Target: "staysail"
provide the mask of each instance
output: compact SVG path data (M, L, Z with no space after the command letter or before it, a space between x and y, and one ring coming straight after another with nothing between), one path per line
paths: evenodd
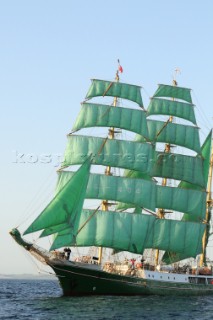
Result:
M91 164L91 155L82 165L79 169L73 176L71 180L66 183L60 191L56 195L53 199L41 213L27 229L24 234L35 232L52 226L64 224L64 226L72 226L79 211L81 211L85 197L86 189L89 177L90 168Z

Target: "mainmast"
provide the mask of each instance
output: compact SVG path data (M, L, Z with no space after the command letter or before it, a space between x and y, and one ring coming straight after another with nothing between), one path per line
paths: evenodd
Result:
M103 200L102 203L101 208L103 211L107 211L109 207L110 204L109 203L107 200ZM108 139L114 139L115 129L114 127L109 128ZM116 72L115 81L118 82L119 82L119 71L122 72L122 66L121 68L120 63L118 59L118 70ZM107 166L105 171L105 175L110 176L112 175L111 171L111 167L109 166ZM98 263L101 264L102 256L102 247L100 247L99 250L98 259ZM118 98L116 97L114 97L113 102L113 106L116 107L117 105Z
M205 218L206 228L203 237L202 242L202 246L203 252L200 257L200 267L202 267L204 265L206 265L206 248L208 240L208 234L210 218L211 217L210 213L212 205L211 190L212 184L212 180L213 162L213 146L212 144L211 150L211 154L209 171L208 180L207 192L206 205L206 220Z
M164 209L160 208L161 209L158 209L157 215L160 219L164 219L165 217L165 213L166 213ZM155 266L156 268L159 263L159 249L156 250L155 259ZM168 142L165 146L165 148L164 152L166 153L170 153L171 149L171 146ZM162 182L162 186L166 186L167 184L167 178L163 178ZM173 121L173 116L170 116L168 120L165 124L165 127L168 123ZM173 86L177 86L178 84L176 80L176 78L174 75L173 83L172 81ZM177 69L175 71L176 75L175 73L176 76L179 71L181 70ZM162 130L158 133L158 135L160 134ZM174 97L172 100L174 101Z

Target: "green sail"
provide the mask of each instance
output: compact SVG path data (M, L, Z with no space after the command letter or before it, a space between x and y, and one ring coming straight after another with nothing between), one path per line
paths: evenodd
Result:
M203 167L204 175L205 185L207 188L209 173L210 163L211 157L212 139L212 129L204 142L202 146L202 155L204 159L204 169Z
M156 115L168 115L178 117L189 121L196 125L196 122L194 110L194 105L192 104L182 102L178 101L174 101L160 98L151 98L151 100L147 110L147 116Z
M175 210L175 211L188 213L188 215L194 217L197 221L201 221L204 219L206 210L206 192L195 190L187 190L187 189L156 185L157 190L156 208L160 208L164 209ZM126 198L126 203L119 203L117 207L118 210L125 210L134 206L129 203Z
M181 212L187 212L191 216L196 217L200 222L205 217L206 205L206 191L201 191L186 189L175 187L164 186L158 185L157 188L157 208L169 209Z
M117 82L113 82L101 80L93 79L92 82L91 86L86 96L86 100L94 97L103 96L109 96L121 98L129 100L135 102L141 107L143 107L143 104L140 89L142 88L139 86L133 85Z
M126 170L128 169L124 170L124 172L123 176L129 178L134 178L146 180L153 181L152 177L148 174L137 171L131 170Z
M201 154L201 151L199 135L199 128L197 127L190 126L172 123L167 123L165 126L165 122L154 120L147 120L147 122L149 133L149 139L152 141L169 143L188 148L200 154ZM141 140L141 135L138 135L136 140L134 141L143 141L143 137Z
M115 176L109 176L98 174L90 174L89 180L87 185L86 198L91 199L101 199L112 200L116 201L132 203L132 206L138 206L149 209L155 212L156 202L156 189L155 182L138 179L132 179L123 177ZM74 173L69 171L64 171L57 173L59 174L56 192L59 192L63 187L71 178Z
M130 141L107 139L95 137L80 136L74 135L69 135L67 145L65 152L64 161L61 168L76 164L80 164L91 154L94 156L93 163L99 165L117 167L121 168L132 169L145 173L150 173L152 166L152 160L154 152L154 149L152 145L148 143L139 143Z
M117 250L127 251L142 254L146 243L147 236L151 231L156 218L153 216L139 214L121 213L109 211L97 211L94 215L94 211L90 210L83 210L79 216L78 227L74 233L72 229L64 231L58 233L52 245L50 251L61 247L73 245L82 246L98 246L116 249Z
M55 225L51 227L45 228L42 233L41 233L39 237L41 238L44 237L57 233L61 231L63 231L67 229L68 228L70 228L70 225L66 222L64 223L62 223L58 225Z
M211 153L211 152L211 151L212 129L203 144L201 150L202 148L202 154L204 161L204 174L205 186L207 186L208 180L209 169ZM168 264L174 263L176 262L191 257L185 253L181 253L177 254L176 252L165 252L162 261ZM199 217L190 215L185 211L183 211L184 213L182 220L183 221L194 222L198 222L200 221ZM198 193L201 188L198 186L196 186L186 182L183 181L182 180L178 186L187 189L194 189L198 190ZM200 245L200 250L198 253L199 255L202 251L202 245ZM205 215L203 215L203 220L205 217ZM205 203L206 201L206 196L205 198Z
M123 129L131 131L139 134L148 139L148 133L146 115L145 111L141 110L131 109L126 108L103 105L99 104L83 103L80 112L72 129L74 131L84 128L91 127L114 127Z
M178 154L165 153L161 152L156 152L156 158L151 175L154 177L160 177L181 180L192 183L204 188L205 184L203 174L203 159L199 156L194 157Z
M186 222L164 219L160 219L155 221L154 227L147 240L146 247L155 249L173 251L178 253L182 253L186 255L191 257L195 257L200 252L201 244L202 237L205 229L205 225L197 223L190 222Z
M102 199L118 201L117 210L124 210L138 206L141 208L146 208L155 211L155 208L162 208L181 212L185 212L195 217L200 221L205 218L206 204L206 192L202 191L171 187L167 186L166 187L158 185L156 187L155 182L138 179L132 179L125 177L107 176L99 174L90 174L88 185L87 184L86 198L91 199ZM67 183L74 173L72 172L63 171L59 173L56 193Z
M83 164L75 173L71 179L65 184L48 205L28 228L24 233L25 234L34 232L57 225L64 223L71 225L79 211L81 212L85 196L88 181L91 162L91 157L89 157Z
M169 85L159 84L159 86L157 90L154 95L154 97L166 97L176 99L180 99L190 103L192 103L191 95L190 90L191 92L191 89L174 86Z
M203 160L203 167L204 185L205 190L207 187L209 171L211 154L212 135L212 130L211 130L204 142L201 148L201 153ZM192 189L201 190L201 187L198 185L194 185L184 181L181 181L179 185L179 187L181 187L187 189Z
M134 213L121 213L109 211L99 211L95 212L91 210L83 210L79 216L78 222L74 229L70 228L58 233L51 247L51 250L66 246L74 245L81 246L97 246L111 248L118 250L127 251L142 254L145 248L153 248L163 250L171 250L184 253L194 257L200 249L200 243L205 227L203 224L191 223L185 223L180 221L157 219L153 216L149 215ZM200 235L195 241L194 237L195 233Z

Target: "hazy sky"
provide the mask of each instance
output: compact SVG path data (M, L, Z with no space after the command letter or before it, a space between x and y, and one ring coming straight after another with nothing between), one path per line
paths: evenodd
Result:
M143 86L142 94L145 104L156 89L158 83L171 84L173 72L178 66L181 70L181 74L178 78L179 85L192 88L193 101L197 106L196 113L201 131L201 143L212 126L213 116L212 96L213 90L213 21L212 17L213 7L213 0L196 1L190 0L155 0L110 0L106 1L96 0L60 0L33 0L0 0L0 88L1 130L1 197L0 252L1 257L0 273L37 273L36 268L29 256L9 237L8 232L12 227L19 226L23 231L25 218L38 212L44 207L51 196L55 186L58 155L63 153L66 143L66 135L70 130L90 84L90 78L113 80L119 57L124 70L120 81ZM43 155L50 155L52 162L42 163Z

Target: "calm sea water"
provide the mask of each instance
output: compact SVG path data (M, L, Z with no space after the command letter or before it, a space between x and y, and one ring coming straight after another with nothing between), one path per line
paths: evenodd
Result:
M98 296L90 297L72 297L68 298L62 297L62 293L57 280L25 279L0 279L0 319L33 319L37 320L44 319L48 320L81 319L98 319L102 320L107 319L136 319L160 320L175 319L187 319L200 320L213 319L213 297L192 297L186 298L164 297L153 296L151 297L116 297L112 296L102 297Z

